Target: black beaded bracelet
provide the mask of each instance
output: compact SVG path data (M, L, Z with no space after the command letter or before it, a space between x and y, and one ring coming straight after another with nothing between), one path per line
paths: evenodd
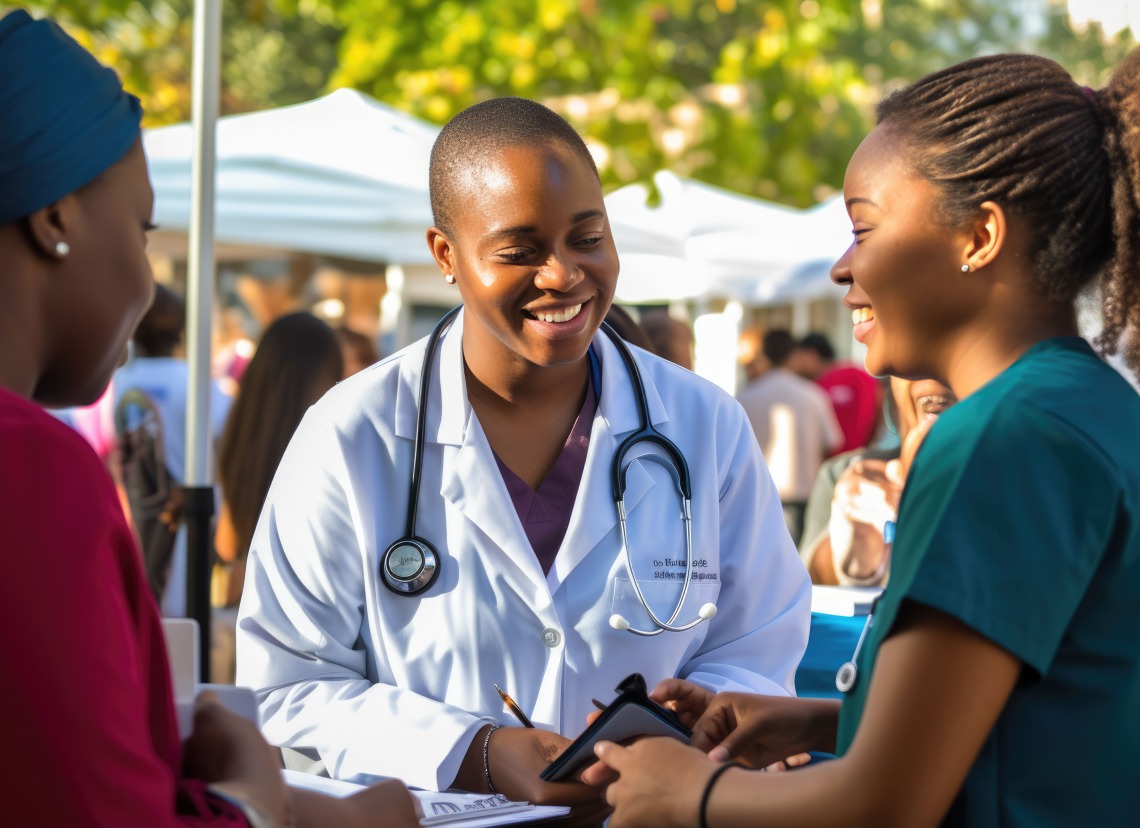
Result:
M490 727L485 737L482 754L483 762L483 766L487 788L490 793L496 793L491 781L491 777L489 769L489 759L488 755L490 738L493 733L502 726L495 724Z
M699 822L700 828L708 828L707 815L707 808L711 793L715 784L721 776L727 771L733 768L740 768L744 766L737 762L730 762L722 765L715 770L706 783L700 802L699 815Z

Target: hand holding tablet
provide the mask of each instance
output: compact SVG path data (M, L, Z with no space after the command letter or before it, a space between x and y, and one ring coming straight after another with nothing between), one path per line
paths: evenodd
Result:
M595 744L600 741L622 742L638 736L668 736L688 744L693 734L682 723L675 713L651 700L648 695L644 678L638 673L634 673L621 682L616 689L619 695L600 714L566 749L561 755L542 771L540 779L551 782L565 779L596 758L593 751Z

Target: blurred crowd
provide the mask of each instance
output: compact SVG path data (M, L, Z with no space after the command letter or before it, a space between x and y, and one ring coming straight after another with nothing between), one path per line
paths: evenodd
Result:
M234 627L250 540L266 494L284 450L306 410L334 384L379 360L376 344L365 335L345 327L333 327L315 315L304 311L285 314L272 322L250 348L229 348L218 362L211 388L209 433L217 459L216 516L211 592L214 613L211 676L217 682L232 683L234 676ZM186 532L182 520L180 490L185 481L188 368L184 353L185 304L180 294L158 283L154 302L133 335L128 362L117 370L105 395L89 408L53 412L80 432L107 463L142 549L148 578L166 617L186 616Z
M877 379L852 362L839 360L829 337L816 331L798 339L786 330L749 328L741 336L739 353L744 382L737 397L747 413L781 501L787 527L815 584L885 585L889 572L889 533L895 519L906 468L930 422L956 400L952 392L939 382ZM218 682L234 681L234 628L250 541L275 470L305 410L337 382L380 360L376 343L366 335L343 326L334 327L307 311L287 313L269 324L258 342L224 349L214 368L209 431L217 458L216 511L211 596L214 614L211 676ZM148 577L166 616L186 616L186 538L178 495L184 479L188 364L184 356L185 303L173 289L160 284L153 304L132 338L130 360L116 372L106 395L92 407L55 412L87 438L109 467L145 555ZM662 309L627 309L614 304L606 320L626 341L692 370L694 341L691 327Z
M814 332L798 340L787 331L750 329L742 335L740 357L748 381L738 396L751 422L783 506L786 523L814 583L828 585L882 586L889 575L889 536L893 528L908 463L933 419L957 400L950 388L933 380L877 379L855 364L838 360L833 346L825 334Z

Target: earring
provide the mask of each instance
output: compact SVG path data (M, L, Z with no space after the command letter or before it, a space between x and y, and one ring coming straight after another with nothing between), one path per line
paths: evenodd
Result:
M55 251L58 256L65 257L70 253L70 245L65 241L58 241L55 246Z
M961 271L964 272L969 272L973 269L971 267L968 263L961 265Z
M456 279L453 274L444 274L445 281L449 284L456 284Z

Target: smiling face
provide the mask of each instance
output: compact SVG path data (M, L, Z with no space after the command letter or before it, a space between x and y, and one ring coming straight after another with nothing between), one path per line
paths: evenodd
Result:
M534 146L514 146L492 151L459 182L449 212L454 217L449 235L434 227L429 233L429 242L442 271L454 275L464 302L464 354L469 368L482 378L576 363L583 359L592 338L611 305L619 268L599 181L584 159L558 142Z
M849 287L844 303L852 310L855 338L867 346L866 369L873 374L912 377L945 376L946 364L983 303L984 280L970 278L961 271L971 239L971 231L950 229L939 221L939 188L917 174L906 160L906 144L884 124L879 126L865 139L852 158L845 177L844 194L855 237L853 243L832 269L832 281Z

